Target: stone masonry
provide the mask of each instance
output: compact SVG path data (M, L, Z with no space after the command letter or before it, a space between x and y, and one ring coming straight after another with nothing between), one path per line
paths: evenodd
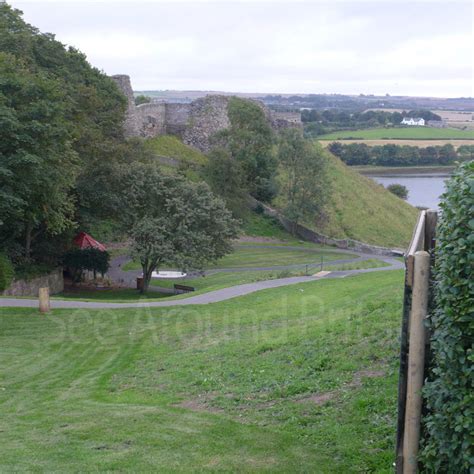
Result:
M180 103L150 103L136 106L129 76L125 75L117 75L112 77L127 98L128 106L124 126L125 136L130 137L138 136L145 137L152 137L167 134L175 135L181 138L183 142L201 151L206 152L210 150L210 137L220 130L228 128L230 123L227 112L227 108L230 97L221 95L209 95L186 104ZM270 110L263 103L255 101L262 109L273 128L277 130L290 127L302 127L296 113L290 119L286 116Z

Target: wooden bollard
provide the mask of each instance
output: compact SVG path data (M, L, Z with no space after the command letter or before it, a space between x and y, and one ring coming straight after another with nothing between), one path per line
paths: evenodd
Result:
M39 288L39 311L42 313L46 313L50 311L50 302L49 291L49 287Z
M414 254L414 268L412 302L409 327L409 343L407 389L405 420L405 430L403 442L403 474L413 474L417 472L417 462L419 443L422 402L422 389L424 380L425 346L426 330L424 324L428 309L430 258L429 252L419 251Z

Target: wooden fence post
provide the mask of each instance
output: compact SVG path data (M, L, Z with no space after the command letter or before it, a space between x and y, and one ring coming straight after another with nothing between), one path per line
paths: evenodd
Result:
M39 288L39 311L42 313L46 313L50 311L50 302L49 291L49 287Z
M405 414L405 432L403 440L403 474L416 474L417 468L422 402L422 390L424 378L424 369L426 329L424 324L428 309L430 264L430 254L425 251L417 251L414 256L413 288L411 312L409 326L409 342L406 407Z

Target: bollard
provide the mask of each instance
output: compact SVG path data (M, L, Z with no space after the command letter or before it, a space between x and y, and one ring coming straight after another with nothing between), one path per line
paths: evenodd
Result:
M39 291L39 311L42 313L46 313L50 311L50 302L49 291L49 287L44 287L46 288L40 288Z

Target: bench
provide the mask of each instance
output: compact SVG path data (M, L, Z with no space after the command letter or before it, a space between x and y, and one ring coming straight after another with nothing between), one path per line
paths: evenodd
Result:
M191 292L195 291L195 288L190 286L182 285L178 284L174 284L174 288L175 294Z

